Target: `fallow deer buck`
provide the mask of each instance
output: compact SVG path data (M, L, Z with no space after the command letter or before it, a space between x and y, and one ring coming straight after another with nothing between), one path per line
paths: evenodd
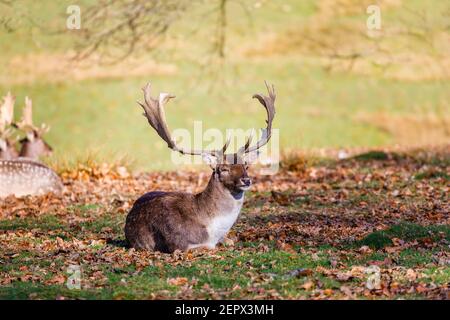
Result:
M144 249L171 253L178 249L183 251L203 247L213 249L218 242L222 240L238 218L244 199L244 193L251 185L251 180L247 173L248 165L248 156L267 144L271 137L272 123L275 113L274 103L276 98L274 87L266 84L269 96L258 94L254 95L265 108L267 115L267 126L257 144L251 147L252 134L243 146L234 154L225 154L230 142L230 138L221 149L208 151L202 150L190 150L179 147L172 138L165 118L164 105L174 96L167 93L160 93L159 98L154 100L151 96L149 83L144 89L144 102L140 104L150 125L167 144L169 148L185 155L201 155L211 167L213 171L207 186L202 192L195 194L180 192L172 192L154 191L141 196L134 204L126 219L125 234L127 240L131 246L137 249Z
M61 180L54 171L36 160L39 155L47 153L50 147L41 139L42 129L47 127L36 128L32 125L31 116L31 100L26 97L26 103L22 120L19 124L12 124L13 116L14 99L9 93L4 99L5 103L0 107L0 143L3 147L0 144L0 198L12 195L19 197L26 195L38 195L45 194L49 192L57 193L61 192L63 186ZM7 137L11 131L10 127L3 131L4 127L12 125L19 128L31 131L36 132L37 139L22 141L22 149L20 153L20 158L14 147L14 143L8 142L12 139L2 139L8 129ZM10 148L3 148L6 146Z

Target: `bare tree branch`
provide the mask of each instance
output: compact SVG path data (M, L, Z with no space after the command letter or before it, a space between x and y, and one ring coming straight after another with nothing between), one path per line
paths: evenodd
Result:
M179 0L157 0L153 1L141 0L126 1L124 0L103 0L86 9L83 14L83 26L80 40L77 45L77 52L76 59L84 59L93 55L94 53L111 62L119 61L127 57L138 48L142 48L151 49L160 36L164 35L172 24L187 10L194 5L197 1Z

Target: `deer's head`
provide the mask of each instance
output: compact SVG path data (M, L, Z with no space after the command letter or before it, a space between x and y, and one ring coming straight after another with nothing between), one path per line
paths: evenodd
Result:
M233 193L237 193L249 189L251 185L251 180L248 174L248 165L244 164L218 164L214 170L215 175L222 185Z
M274 87L266 84L269 96L260 94L256 94L252 97L258 99L267 112L266 128L262 130L262 134L260 139L255 145L251 145L253 135L249 136L245 144L235 153L227 154L226 151L230 143L230 138L220 150L190 150L179 147L172 138L165 118L164 105L175 96L167 93L160 93L158 100L151 97L151 89L150 84L143 88L144 96L144 102L140 104L144 110L144 115L147 119L149 123L158 134L167 144L169 148L182 154L191 155L198 155L202 156L205 162L209 164L218 180L229 190L235 192L239 192L247 190L251 185L251 180L248 174L247 170L251 161L257 154L259 149L266 144L271 139L272 124L275 114L275 108L274 103L276 97Z
M49 127L45 124L43 124L39 127L34 125L32 119L32 101L27 96L25 99L25 105L21 121L14 125L26 133L26 137L20 140L21 145L20 156L35 159L37 159L41 156L47 156L51 155L53 150L51 146L43 140L43 135L49 131Z
M50 156L53 151L52 147L43 139L41 134L37 131L32 131L27 133L26 137L20 140L21 145L20 156L30 158L36 159L42 156Z

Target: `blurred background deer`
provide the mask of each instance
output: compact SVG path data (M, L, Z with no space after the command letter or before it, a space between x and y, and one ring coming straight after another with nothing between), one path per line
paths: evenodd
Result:
M27 96L25 99L25 105L21 119L18 123L14 123L14 110L15 98L9 92L3 99L0 109L0 197L11 195L19 196L44 194L49 192L58 193L62 190L62 184L60 179L55 172L45 165L38 161L39 157L43 155L51 155L52 148L43 140L42 135L48 131L49 127L44 124L39 127L34 126L32 120L32 101ZM16 131L21 131L25 133L25 137L20 140L21 146L20 153L16 148L19 136Z
M43 135L49 131L49 126L43 123L40 127L34 126L32 118L32 100L26 96L25 101L25 107L24 107L21 121L14 125L17 127L17 128L26 133L26 137L20 140L21 146L19 156L33 159L37 159L41 156L48 156L52 154L53 149L48 143L43 140Z
M3 99L2 105L0 107L0 159L5 159L9 160L21 157L37 160L42 156L47 156L51 155L53 150L51 146L43 139L43 135L49 131L49 126L43 123L40 127L34 125L32 117L33 113L32 100L28 97L25 98L25 104L22 115L21 120L15 124L14 119L14 113L15 97L8 93ZM21 145L20 150L16 149L18 140ZM19 140L20 133L24 133L25 137Z

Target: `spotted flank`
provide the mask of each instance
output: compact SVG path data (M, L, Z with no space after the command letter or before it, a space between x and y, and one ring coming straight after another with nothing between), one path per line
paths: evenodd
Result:
M40 195L52 192L53 193L60 193L62 190L62 182L55 172L41 163L28 159L20 158L15 160L0 160L0 197L5 197L11 195L17 196L18 197L28 195Z

